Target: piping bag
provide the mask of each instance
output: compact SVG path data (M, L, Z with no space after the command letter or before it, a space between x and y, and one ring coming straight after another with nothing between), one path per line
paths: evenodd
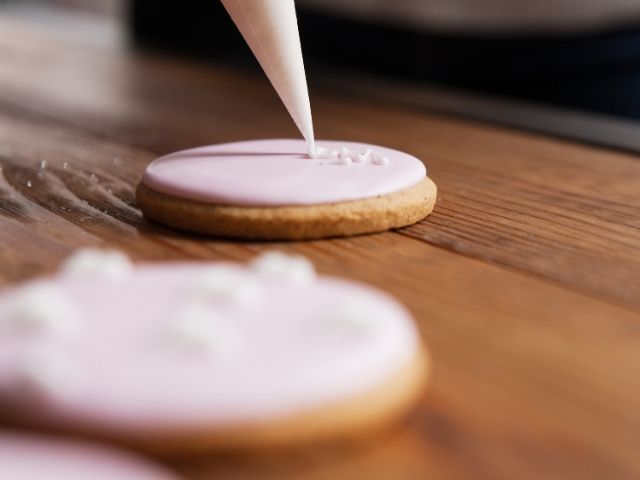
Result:
M306 140L309 154L313 155L315 151L315 141L309 97L296 14L294 0L220 0L223 4L278 94L296 125Z

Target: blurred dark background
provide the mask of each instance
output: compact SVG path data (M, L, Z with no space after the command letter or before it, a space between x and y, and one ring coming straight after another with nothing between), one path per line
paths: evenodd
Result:
M640 0L297 0L306 66L311 74L335 70L356 72L362 76L389 78L480 93L632 119L640 119ZM134 45L258 67L218 0L0 0L9 3L50 5L118 16L128 23L131 40Z
M557 0L552 2L531 0L298 0L299 20L306 62L310 70L335 67L494 94L634 118L640 116L640 0ZM231 61L249 62L250 55L218 1L212 0L194 0L179 2L168 0L133 0L130 5L130 18L136 41L142 44L178 50L196 55L224 58Z

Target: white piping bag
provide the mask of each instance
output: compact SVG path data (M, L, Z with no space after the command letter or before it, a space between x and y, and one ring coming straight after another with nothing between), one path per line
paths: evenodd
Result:
M315 143L313 125L308 91L296 14L294 0L221 0L223 4L254 54L307 143L310 155L315 151Z

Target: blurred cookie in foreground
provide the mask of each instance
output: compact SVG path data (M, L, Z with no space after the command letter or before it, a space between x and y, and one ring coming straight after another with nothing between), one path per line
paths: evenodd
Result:
M132 265L122 253L88 250L74 255L55 276L36 280L0 293L0 413L15 423L104 438L160 454L292 445L368 433L399 418L415 403L424 386L428 363L425 348L408 311L388 294L359 283L317 275L312 264L306 258L270 251L247 264L193 262Z

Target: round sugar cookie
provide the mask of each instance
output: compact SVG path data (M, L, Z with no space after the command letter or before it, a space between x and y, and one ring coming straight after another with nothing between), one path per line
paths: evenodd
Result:
M426 176L426 167L416 158L400 151L361 143L329 141L319 141L315 158L308 157L304 140L258 140L215 145L178 152L157 159L148 166L136 192L137 203L147 218L174 228L210 235L251 239L277 240L282 239L297 240L371 233L410 225L424 218L434 209L437 193L436 185Z
M133 265L117 252L83 251L70 258L56 276L37 280L0 293L0 418L17 424L105 438L159 454L291 445L357 434L384 426L405 413L414 404L424 384L427 367L426 353L408 310L386 294L362 284L316 275L312 264L305 258L270 252L245 265L229 263L177 263Z
M177 476L162 468L133 454L110 447L100 446L89 443L36 434L5 430L0 430L0 478L10 480L178 480Z

